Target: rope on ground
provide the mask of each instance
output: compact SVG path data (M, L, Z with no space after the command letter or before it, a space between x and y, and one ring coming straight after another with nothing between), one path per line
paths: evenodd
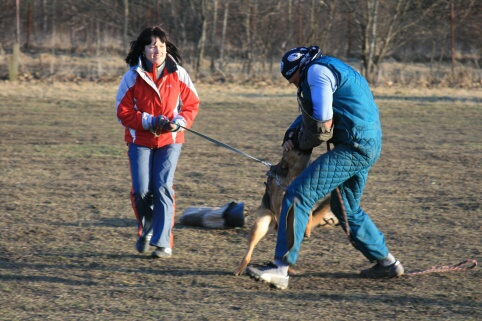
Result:
M431 273L450 272L454 272L465 271L473 269L478 265L477 261L474 259L470 259L459 263L452 266L434 266L428 269L409 273L405 273L404 275L409 276L411 276Z

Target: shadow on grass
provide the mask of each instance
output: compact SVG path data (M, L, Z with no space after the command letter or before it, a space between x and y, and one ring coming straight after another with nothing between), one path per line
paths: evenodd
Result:
M295 274L294 277L299 278L314 278L312 277L323 279L351 279L360 278L360 277L359 273L334 272L333 273L323 272L321 273L311 273Z
M320 291L314 295L312 291L302 292L297 292L295 297L289 290L281 293L281 297L285 296L296 305L296 302L306 302L324 300L339 302L352 302L357 305L364 304L367 306L376 306L377 304L381 306L387 304L394 308L400 309L404 309L408 307L412 308L417 306L424 307L430 307L433 309L449 309L452 313L460 315L468 315L472 316L476 314L474 309L481 310L476 301L469 301L463 298L448 298L441 299L438 297L424 297L412 295L396 294L370 294L366 293L360 294L354 294L349 292L345 294L336 294L328 292ZM268 292L270 296L272 295Z

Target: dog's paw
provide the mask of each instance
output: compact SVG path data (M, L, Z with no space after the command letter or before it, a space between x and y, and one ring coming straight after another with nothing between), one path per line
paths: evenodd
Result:
M237 269L233 272L234 277L235 276L239 276L243 273L244 269L241 270Z
M332 216L326 217L323 220L325 224L321 225L324 227L334 227L338 225L339 225L339 221L333 214Z
M292 276L297 274L295 269L294 269L291 267L289 267L288 270L288 275Z
M248 264L248 262L244 260L237 266L237 267L233 273L233 275L238 276L242 275L246 268Z

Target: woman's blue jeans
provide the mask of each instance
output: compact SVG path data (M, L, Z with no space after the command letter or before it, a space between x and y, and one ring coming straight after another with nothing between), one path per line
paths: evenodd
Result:
M150 245L160 247L167 247L172 248L173 244L173 239L172 228L174 224L175 206L175 193L173 187L174 175L179 157L181 152L182 144L173 144L154 149L145 147L130 142L128 152L132 181L132 187L131 196L132 204L138 223L138 237L150 239Z

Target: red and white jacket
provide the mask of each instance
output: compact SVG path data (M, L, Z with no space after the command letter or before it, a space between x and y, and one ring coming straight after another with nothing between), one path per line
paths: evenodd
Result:
M172 57L168 54L162 75L155 82L156 76L152 71L148 71L143 68L140 58L138 65L134 66L124 75L119 87L116 99L116 111L118 120L125 128L125 141L150 148L158 148L175 143L184 143L184 132L180 131L176 132L163 131L158 138L150 131L143 128L142 122L143 112L155 116L164 115L171 120L175 117L182 117L186 123L185 127L190 128L198 112L200 101L194 86L186 70L175 61Z

